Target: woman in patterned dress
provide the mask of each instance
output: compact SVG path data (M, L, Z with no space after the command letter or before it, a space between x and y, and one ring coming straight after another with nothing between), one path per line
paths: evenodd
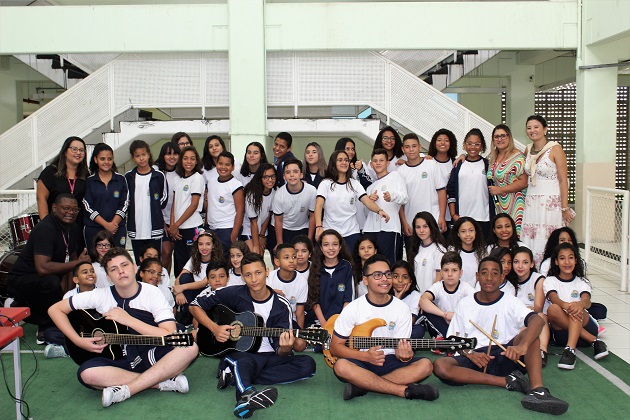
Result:
M568 207L568 184L566 155L559 143L546 140L547 124L544 118L538 115L528 117L526 124L527 135L533 143L526 148L525 171L529 180L522 227L521 239L533 252L536 265L539 266L542 261L546 242L552 232L557 229L572 222L575 213Z
M510 128L504 124L498 124L493 131L490 164L487 175L493 185L488 187L490 194L495 197L495 205L497 213L508 213L516 223L517 233L520 237L525 201L525 189L527 185L527 176L524 172L525 159L522 153L515 147Z

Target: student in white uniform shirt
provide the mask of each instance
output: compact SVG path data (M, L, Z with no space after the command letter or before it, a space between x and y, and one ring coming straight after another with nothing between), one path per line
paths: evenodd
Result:
M289 243L298 235L306 235L310 238L313 238L315 223L313 213L315 209L317 190L311 185L303 181L303 167L302 162L294 158L290 158L283 162L284 185L277 189L271 209L273 214L274 238L274 243L268 242L268 248L272 254L276 244Z
M405 183L401 176L395 171L388 174L387 167L387 152L383 149L375 149L372 153L371 164L378 178L367 189L368 198L380 207L388 214L393 215L388 222L375 213L368 213L363 230L367 234L371 234L379 244L383 255L387 256L392 264L402 257L403 244L402 239L400 218L395 216L399 214L400 206L406 204L409 200Z
M252 251L263 255L266 245L267 234L269 225L272 218L271 207L274 200L276 186L276 174L274 166L269 163L262 163L256 173L248 184L244 187L245 201L245 215L243 223L243 229L240 240L244 240Z
M403 152L403 144L399 134L392 126L386 126L379 131L374 143L373 150L381 148L386 149L388 156L388 172L393 172L397 170L397 168L404 164L407 158ZM365 165L366 175L372 179L376 179L376 175L373 170L370 163Z
M426 326L429 333L433 338L438 337L447 337L447 331L450 324L455 313L455 309L460 301L464 298L475 293L474 287L462 281L462 259L458 253L450 251L445 253L441 260L441 265L442 281L433 284L427 291L423 293L420 299L419 305L426 319Z
M374 237L369 234L367 234L360 237L356 242L352 252L352 257L354 264L354 285L355 289L354 294L354 299L367 294L367 286L362 281L362 273L365 262L371 257L376 254L381 254L379 245Z
M421 296L417 289L417 282L411 266L407 261L401 260L392 265L392 287L390 294L403 301L409 308L412 314L413 327L410 338L415 339L420 339L424 337L425 333L425 328L423 320L419 313L419 301Z
M506 213L500 213L495 215L492 222L492 232L488 241L487 242L487 250L490 254L494 248L501 247L505 247L511 250L521 246L525 246L525 244L519 240L517 233L516 224L510 215Z
M179 159L180 149L176 142L180 137L188 141L185 133L180 132L175 134L180 136L179 138L163 144L161 148L160 153L155 163L154 167L164 173L169 188L169 192L173 190L175 180L178 176L176 172L176 166ZM162 241L161 259L165 269L170 272L172 264L172 257L174 246L174 242L168 231L170 224L171 210L173 202L173 194L169 194L167 203L162 212L166 229Z
M201 166L198 154L195 148L190 146L184 148L181 152L176 168L177 175L171 187L173 194L173 204L171 210L169 232L174 241L174 277L179 277L184 265L191 255L194 239L203 223L200 213L203 206L204 182L201 173Z
M493 249L490 255L498 259L502 265L502 282L500 286L500 290L511 296L516 296L517 294L516 290L517 282L510 274L512 270L512 254L510 248L501 247ZM481 286L477 281L475 289L480 291Z
M437 165L441 174L444 183L448 183L453 168L453 164L457 156L457 141L453 132L447 129L443 128L435 132L432 137L427 152L427 159L433 158ZM452 220L451 213L447 204L445 218L448 228L444 235L448 239L450 235L450 230L452 227Z
M203 173L204 180L206 185L212 180L216 180L218 176L216 165L217 165L218 157L223 151L227 151L225 143L221 137L217 135L211 135L205 141L202 155ZM235 167L235 172L240 171L240 163L235 161L234 165Z
M242 184L232 175L234 170L234 157L230 152L224 151L219 154L216 169L217 167L218 177L209 181L207 185L207 221L208 227L218 235L221 241L223 248L225 257L228 258L227 251L232 243L238 240L240 234L245 213L245 198Z
M308 281L311 264L310 258L313 253L313 244L311 240L307 237L303 235L299 235L293 239L292 244L296 252L296 269L297 273Z
M432 284L441 280L441 260L442 256L447 250L444 239L436 222L431 213L422 210L411 220L414 227L414 234L411 239L410 252L407 259L412 262L416 278L418 291L423 294Z
M461 300L457 307L446 334L477 338L477 347L473 350L462 350L459 356L440 358L434 362L434 374L447 384L479 384L495 386L527 395L520 402L524 408L549 414L562 414L568 410L568 403L552 396L547 388L544 388L538 338L543 327L544 321L515 297L502 292L499 288L501 283L502 271L501 263L495 258L490 256L483 259L478 268L478 281L481 285L480 291ZM472 324L471 319L487 332L492 332L494 323L494 335L507 348L505 352L496 345L492 346L490 355L486 355L489 339ZM529 380L524 377L515 361L524 356Z
M467 216L473 218L480 224L485 240L490 236L491 228L490 222L495 214L494 201L489 197L487 172L489 164L488 160L480 155L486 151L486 144L482 132L478 129L474 128L467 133L464 139L464 148L467 153L465 160L452 169L447 188L448 204L453 221L457 221L460 216Z
M156 287L162 292L168 303L173 309L173 315L176 315L175 301L171 290L161 282L163 275L162 271L163 269L161 262L155 258L145 258L138 268L137 276L138 280Z
M399 167L398 172L405 182L409 201L400 212L400 216L403 232L407 242L413 234L412 220L418 212L426 211L432 214L441 232L446 232L446 222L445 217L447 197L446 192L446 183L443 178L437 163L433 160L425 159L420 156L420 142L418 136L412 132L403 137L403 149L407 158L407 162Z
M463 272L462 281L474 288L476 283L476 270L481 259L487 256L487 249L483 240L481 228L475 219L465 216L458 218L451 230L449 250L459 253L463 261L462 268Z
M228 250L229 260L228 269L229 267L229 280L227 286L245 285L245 283L242 277L241 266L241 262L244 256L250 252L250 251L247 245L244 241L236 241L230 245Z
M336 151L330 156L326 177L320 184L317 190L317 198L315 208L315 237L317 241L324 230L332 229L338 231L351 250L360 235L359 223L356 214L357 210L356 202L360 201L371 211L384 218L386 222L390 220L390 216L369 198L360 183L349 176L350 167L349 158L345 151Z
M308 296L308 284L307 279L299 275L295 269L297 259L295 250L292 244L285 243L277 246L274 258L274 265L278 266L278 269L271 271L267 279L267 285L275 291L289 300L293 314L293 320L297 324L297 328L304 328L305 307Z

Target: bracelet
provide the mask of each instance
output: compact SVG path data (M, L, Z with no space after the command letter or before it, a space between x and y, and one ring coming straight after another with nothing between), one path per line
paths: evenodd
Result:
M376 214L380 214L380 213L382 210L380 207L376 212Z
M571 209L567 207L565 208L561 208L561 211L564 212L568 211Z
M260 238L266 238L266 235L259 235Z
M318 228L323 228L323 226L319 225L321 226L316 226L316 230Z
M413 359L413 356L410 356L410 357L406 359L398 358L399 361L403 363L407 363Z

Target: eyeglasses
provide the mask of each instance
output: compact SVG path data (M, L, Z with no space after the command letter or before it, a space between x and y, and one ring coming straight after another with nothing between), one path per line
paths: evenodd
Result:
M271 180L276 178L276 175L274 174L272 175L263 175L262 178L264 180Z
M112 247L112 245L108 243L105 244L97 243L96 246L97 249L111 249Z
M164 276L162 272L158 272L154 270L143 270L144 272L149 274L153 277L158 276L156 277L162 278Z
M74 147L76 146L72 146L68 148L71 152L75 153L79 152L78 153L84 154L85 153L85 149L84 148Z
M77 207L62 206L58 206L58 207L62 212L67 213L79 213L80 209Z
M382 141L395 141L396 139L396 138L392 136L392 137L383 136L382 139Z
M376 271L370 274L366 274L365 276L368 277L372 276L374 280L381 280L383 276L384 276L389 279L391 279L393 275L394 274L390 271L386 271L384 272L380 271Z
M506 134L497 134L499 135L494 135L493 138L494 140L505 139L509 136Z
M190 143L188 142L182 142L177 145L181 148L185 147L190 146Z

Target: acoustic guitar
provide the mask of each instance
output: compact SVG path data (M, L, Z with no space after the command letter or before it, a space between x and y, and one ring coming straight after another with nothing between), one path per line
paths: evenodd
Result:
M223 305L218 305L212 308L208 315L217 325L230 325L234 327L231 331L230 339L222 343L217 341L213 333L200 323L197 335L197 342L201 354L208 356L219 356L230 351L251 352L255 353L260 347L263 337L278 337L290 329L280 328L266 328L262 317L256 313L250 312L237 313ZM311 343L326 343L329 339L328 333L325 329L317 328L309 328L307 329L292 329L294 336Z
M376 328L388 325L386 321L380 318L376 318L354 327L349 338L345 344L350 348L359 350L368 349L377 346L390 349L396 349L401 338L377 337L371 337L372 333ZM477 343L476 338L464 338L455 336L451 336L442 340L428 339L417 339L405 338L414 350L420 350L424 349L429 350L437 349L449 351L456 351L475 348ZM323 351L326 363L332 368L338 358L332 355L328 346L324 346ZM327 320L325 328L332 338L334 330L334 323L339 315L337 314L332 316Z
M191 334L179 333L163 336L151 336L132 334L127 333L127 327L119 324L114 321L105 319L96 311L76 310L67 315L71 324L79 336L98 338L100 344L109 344L101 353L96 353L85 350L75 344L66 337L66 344L70 357L79 365L95 357L105 357L114 360L123 357L122 346L126 344L157 347L162 346L184 347L191 346L194 341Z

